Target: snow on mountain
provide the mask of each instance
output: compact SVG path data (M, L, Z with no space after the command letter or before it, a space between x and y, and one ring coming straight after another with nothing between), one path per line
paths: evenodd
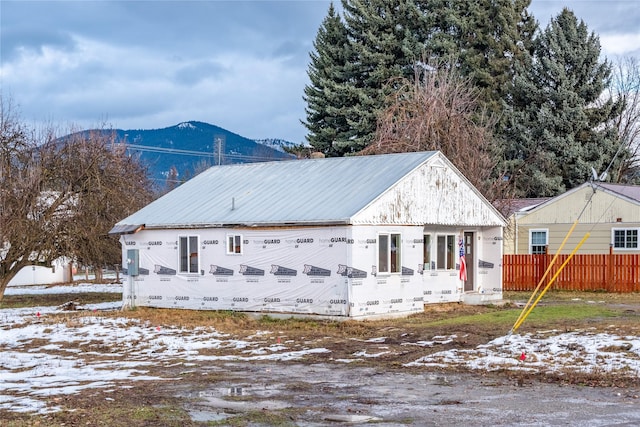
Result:
M286 152L285 148L290 148L300 145L289 141L273 138L268 138L266 139L256 139L254 140L256 143L264 145L271 148L282 152Z
M182 122L177 125L178 128L183 129L196 129L196 126L191 122Z

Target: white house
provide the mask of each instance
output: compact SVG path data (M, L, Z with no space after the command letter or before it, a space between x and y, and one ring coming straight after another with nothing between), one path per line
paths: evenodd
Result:
M359 318L404 315L422 311L425 303L499 300L502 296L502 236L505 219L440 152L427 152L214 166L115 225L111 232L121 234L123 266L127 273L123 298L126 304L155 307L307 314ZM460 244L464 247L468 280L460 280Z
M69 262L63 257L55 260L51 263L51 267L32 265L24 267L9 281L8 286L44 285L47 285L59 283L66 283L72 281L72 277L69 270Z

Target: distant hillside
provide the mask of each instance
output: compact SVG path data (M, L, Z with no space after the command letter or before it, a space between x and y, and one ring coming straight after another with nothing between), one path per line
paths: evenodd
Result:
M259 139L253 140L258 143L275 149L286 153L286 149L295 147L299 145L286 140L271 138L266 139Z
M174 166L178 174L177 180L182 181L213 165L219 165L291 159L294 157L277 148L261 144L217 126L193 120L162 129L144 130L115 130L118 142L126 142L131 153L140 156L141 161L149 167L150 176L159 186L164 186L171 169ZM286 141L282 141L281 145L286 145Z

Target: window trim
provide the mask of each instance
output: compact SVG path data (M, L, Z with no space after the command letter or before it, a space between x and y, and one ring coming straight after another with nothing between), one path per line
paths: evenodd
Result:
M378 233L377 238L378 243L377 246L376 255L377 273L385 275L400 274L402 273L402 234L398 232L389 232L385 233ZM385 249L386 255L385 260L388 270L382 270L381 259L382 254L381 251L381 247L383 240L382 236L386 236L387 243ZM391 248L393 247L392 242L397 239L395 246L395 251ZM395 252L395 270L394 268L393 259L394 257L393 252Z
M178 272L181 274L200 274L200 265L201 260L200 251L200 235L178 235ZM186 246L187 253L186 262L186 270L183 269L183 246L182 239L186 239L187 248ZM196 270L192 271L191 257L193 256L194 253L196 257ZM192 239L195 238L195 248L191 247ZM192 250L195 249L195 252Z
M528 253L531 254L535 254L533 251L533 246L545 246L548 251L549 241L549 230L547 229L537 228L535 229L529 229L528 248ZM545 234L545 241L544 245L533 245L532 238L532 236L534 232L544 232Z
M433 257L432 242L433 244L432 233L423 233L423 270L431 270L431 264L434 260Z
M242 255L244 251L244 246L243 235L241 234L227 233L225 240L225 250L227 255ZM231 243L230 239L238 240L237 244L233 246L233 250L231 250L230 242Z
M439 271L456 271L456 262L458 254L457 247L458 249L456 234L448 233L437 233L435 236L435 241L436 249L435 254L432 254L432 259L435 258L435 269ZM439 242L440 238L444 238L444 260L441 260ZM442 261L444 267L440 267L440 262ZM453 244L449 248L449 243Z
M611 229L611 246L613 250L620 251L636 251L640 249L640 240L639 242L640 234L640 228L634 227L615 227ZM624 231L625 233L624 239L625 243L625 247L615 246L615 231ZM636 231L636 247L626 247L627 237L627 233L627 232Z

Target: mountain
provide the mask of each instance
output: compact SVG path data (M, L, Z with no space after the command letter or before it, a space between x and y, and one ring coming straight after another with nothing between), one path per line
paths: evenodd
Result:
M148 166L150 178L161 187L165 185L173 167L177 172L177 181L183 181L213 165L217 165L293 159L295 157L284 152L281 147L294 144L279 140L278 148L262 144L211 124L195 121L188 121L164 129L142 130L114 130L117 142L125 142L131 154L139 155L142 163Z
M267 139L259 139L253 140L258 143L275 149L279 151L286 152L286 149L296 147L299 145L282 139L269 138Z

